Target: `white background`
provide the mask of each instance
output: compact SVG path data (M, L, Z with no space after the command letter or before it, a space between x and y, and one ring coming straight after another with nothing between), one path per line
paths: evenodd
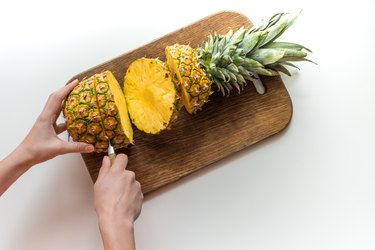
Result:
M25 1L14 0L0 3L0 69L1 73L0 104L1 129L0 158L4 157L18 145L31 127L50 93L65 84L73 75L137 47L216 11L230 9L244 13L255 23L278 12L302 13L297 21L280 40L302 43L314 51L310 58L319 64L299 63L301 71L295 72L292 78L282 77L293 101L294 111L291 123L286 131L217 163L175 184L170 185L146 197L141 215L136 224L136 241L139 250L211 250L286 249L290 250L327 249L375 249L375 162L374 158L375 134L375 84L374 80L375 32L375 1L309 1L305 0L237 1L218 2L208 1L155 1L151 3L144 1ZM0 199L0 250L48 250L52 249L89 250L102 249L93 202L92 183L80 155L65 155L36 166L18 180Z

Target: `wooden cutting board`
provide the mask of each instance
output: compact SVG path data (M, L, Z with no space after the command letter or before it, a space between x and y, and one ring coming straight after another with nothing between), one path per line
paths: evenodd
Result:
M120 150L116 153L125 152L129 157L128 169L135 171L136 179L142 184L142 191L146 194L215 162L229 155L279 132L287 126L291 118L292 112L292 104L287 91L280 77L262 77L261 79L266 88L266 93L262 95L258 94L252 84L248 84L244 91L239 96L234 90L229 97L224 97L219 93L212 94L210 103L205 105L202 111L195 115L189 115L184 109L179 115L177 122L173 124L171 130L165 131L157 135L148 135L134 128L135 145L127 149ZM82 79L105 70L111 70L122 85L125 72L131 62L138 58L144 57L165 59L164 52L165 46L177 43L190 45L196 47L202 44L210 33L224 34L231 28L235 30L243 26L248 28L253 25L248 18L242 14L230 11L224 11L209 16L190 25L167 35L150 43L81 73L71 79ZM104 154L82 154L82 155L92 179L96 180Z

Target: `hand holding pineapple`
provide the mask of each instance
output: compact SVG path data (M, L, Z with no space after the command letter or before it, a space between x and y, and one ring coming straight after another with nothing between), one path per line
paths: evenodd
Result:
M134 173L125 169L127 164L127 157L121 153L116 158L112 167L108 157L104 158L100 173L94 189L95 205L98 217L104 246L108 249L135 249L133 224L139 215L141 210L143 196L140 185L135 179ZM67 142L60 139L57 135L66 130L65 124L56 124L57 117L60 115L64 100L68 94L77 86L78 81L74 81L50 95L45 107L27 136L21 144L8 156L4 159L0 161L0 196L23 174L34 165L50 159L61 154L72 153L89 153L94 151L94 146L81 142Z
M58 137L59 134L66 130L66 123L57 124L56 121L61 112L64 99L78 84L78 80L75 80L62 88L51 94L42 112L34 125L20 146L23 150L24 154L28 156L30 160L30 164L34 165L43 162L61 154L72 153L88 153L93 152L94 148L91 144L80 142L66 142Z
M42 112L28 134L19 146L7 157L1 161L0 174L0 195L7 190L7 188L32 166L50 159L62 154L71 153L89 153L94 151L94 147L89 144L81 142L68 142L64 141L58 137L58 134L66 130L65 124L56 124L56 121L61 112L62 106L65 98L77 85L79 81L74 81L51 94Z

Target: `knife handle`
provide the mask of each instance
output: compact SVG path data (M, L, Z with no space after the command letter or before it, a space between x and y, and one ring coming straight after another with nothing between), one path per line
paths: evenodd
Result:
M111 166L112 166L116 157L116 154L114 153L110 154L108 156L110 160L111 164Z

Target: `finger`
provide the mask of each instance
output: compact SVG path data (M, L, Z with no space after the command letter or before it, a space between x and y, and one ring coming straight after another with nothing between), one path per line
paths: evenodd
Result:
M90 153L94 151L94 147L93 145L81 142L68 142L62 141L62 144L60 148L61 150L61 154L72 153Z
M80 80L76 79L66 85L55 92L58 96L60 101L62 102L69 93L78 85L79 81Z
M61 105L63 101L66 97L74 88L79 82L77 79L72 82L52 93L49 97L42 113L47 116L51 117L52 115L60 113L61 109L62 109L62 105Z
M56 134L59 134L63 132L67 129L67 127L65 123L61 123L59 124L54 124L54 127Z
M115 159L113 164L112 165L112 170L117 170L122 171L126 169L128 163L128 159L127 155L123 154L118 154Z
M110 170L111 164L108 156L104 156L102 163L102 165L99 171L98 177L97 180L99 180L103 176Z

